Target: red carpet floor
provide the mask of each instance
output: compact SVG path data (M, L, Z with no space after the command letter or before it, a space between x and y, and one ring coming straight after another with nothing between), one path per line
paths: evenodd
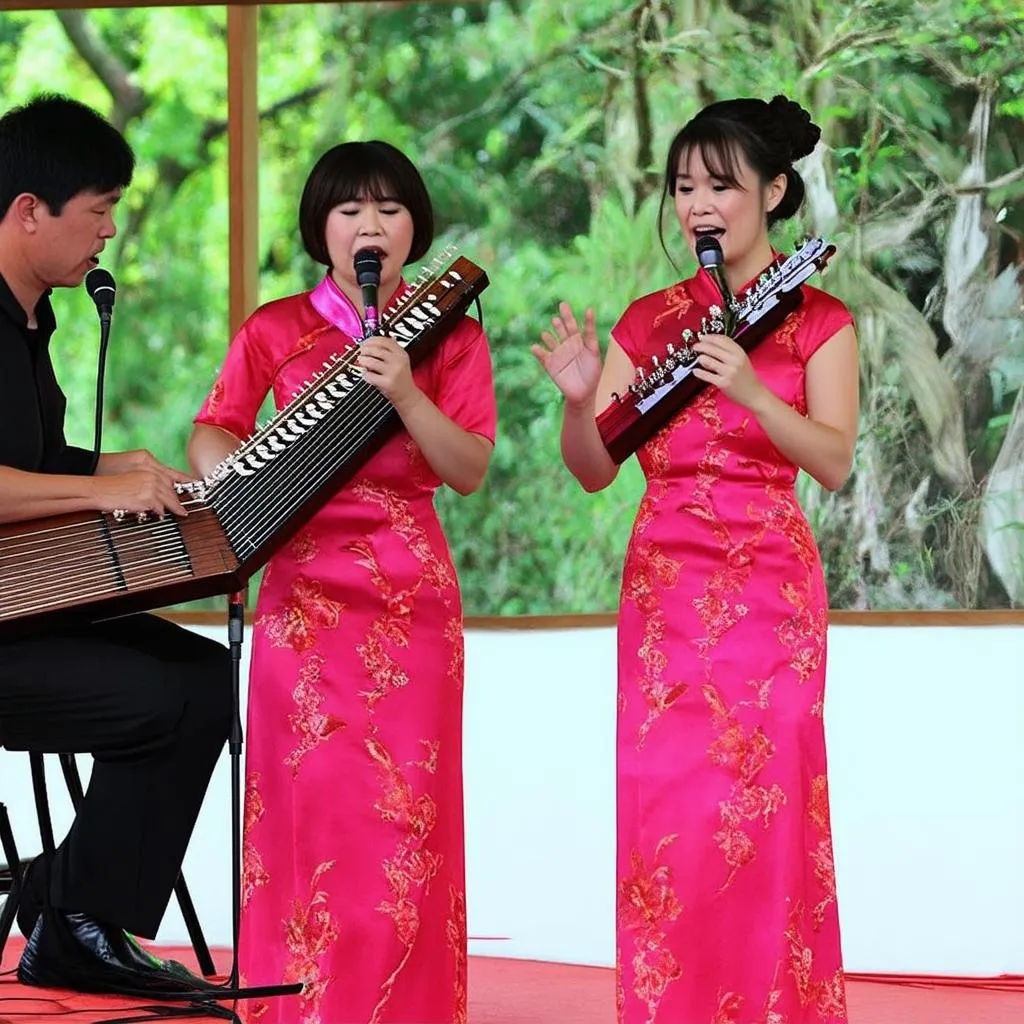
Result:
M506 959L473 957L470 964L470 1024L614 1024L613 974L610 970ZM848 982L850 1024L1022 1024L1024 1020L1024 978L975 982L953 979L867 979L854 976ZM0 1024L32 1024L59 1019L80 1024L94 1024L120 1016L135 1003L114 999L29 989L19 986L9 969L15 965L22 945L19 939L9 941L0 982ZM161 953L195 965L189 951L161 949ZM217 966L229 967L229 954L216 952ZM687 1022L664 1022L668 1024L691 1024Z

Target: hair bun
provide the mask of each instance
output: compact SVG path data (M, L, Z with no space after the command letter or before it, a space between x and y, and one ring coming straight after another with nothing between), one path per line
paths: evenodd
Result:
M768 104L769 113L778 125L781 132L789 141L792 159L796 160L809 155L813 150L821 135L821 129L812 122L810 114L799 104L783 95L778 94Z

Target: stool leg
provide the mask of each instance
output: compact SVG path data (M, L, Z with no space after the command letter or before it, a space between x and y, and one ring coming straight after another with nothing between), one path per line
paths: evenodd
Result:
M55 846L47 794L44 762L42 753L37 752L29 752L31 774L38 821L43 850L47 857L52 859L55 851Z
M174 890L184 922L186 926L201 973L207 977L214 976L216 970L187 886L183 874L179 874ZM61 753L58 757L72 803L76 811L83 798L84 793L74 754Z
M11 931L20 899L23 874L6 805L0 803L0 840L10 876L10 885L0 918L0 964Z

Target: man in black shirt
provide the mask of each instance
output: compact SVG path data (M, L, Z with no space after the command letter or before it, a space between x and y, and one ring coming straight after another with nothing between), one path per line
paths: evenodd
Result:
M94 762L86 797L52 863L33 862L17 921L29 940L17 970L22 983L87 991L134 990L158 994L193 990L205 984L179 966L148 957L127 933L154 938L168 902L211 775L228 734L230 717L229 655L223 646L153 616L139 615L113 621L81 624L25 639L0 641L0 745L10 750L92 753ZM64 433L65 399L56 380L48 348L56 324L48 296L53 287L77 287L115 231L113 211L133 173L135 159L122 136L94 111L64 97L46 96L0 117L0 523L86 510L185 515L174 486L187 478L143 450L99 455L67 445Z

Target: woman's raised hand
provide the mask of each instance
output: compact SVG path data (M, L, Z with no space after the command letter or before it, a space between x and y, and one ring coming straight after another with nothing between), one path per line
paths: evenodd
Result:
M587 308L582 329L567 302L559 305L559 315L552 318L553 333L545 330L541 336L543 345L532 345L531 350L562 393L567 403L582 406L594 400L602 370L602 363L593 310Z

